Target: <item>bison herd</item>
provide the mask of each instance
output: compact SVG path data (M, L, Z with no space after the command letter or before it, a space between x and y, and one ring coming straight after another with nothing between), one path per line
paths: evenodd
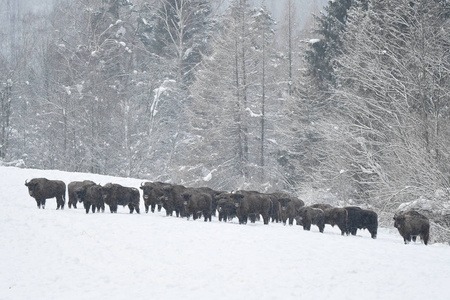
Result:
M337 225L343 235L356 235L357 229L367 229L374 240L377 236L378 216L374 211L354 206L336 207L326 204L315 204L308 206L300 199L285 193L264 193L242 190L232 192L216 191L207 187L195 188L160 182L145 182L138 188L142 189L145 212L164 209L167 216L172 216L175 211L175 216L197 219L203 217L205 222L210 221L218 212L218 220L226 222L236 217L240 224L246 224L249 220L253 223L261 218L266 226L270 221L293 225L293 220L305 230L310 230L312 225L317 226L320 232L324 232L325 224L333 226ZM127 187L113 183L109 183L102 186L90 180L72 182L68 184L68 206L76 208L78 203L83 203L86 213L105 210L105 203L109 206L111 213L116 213L119 205L128 206L130 213L140 213L140 193L137 188ZM394 225L404 240L405 244L419 236L425 245L428 245L430 224L428 219L417 211L412 210L398 213L394 217ZM31 197L35 198L38 208L45 208L46 199L56 198L57 209L63 209L65 204L66 185L63 181L40 178L35 178L25 182Z

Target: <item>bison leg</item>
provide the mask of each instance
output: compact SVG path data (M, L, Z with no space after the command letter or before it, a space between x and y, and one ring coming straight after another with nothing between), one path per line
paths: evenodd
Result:
M42 199L41 202L42 209L46 209L45 208L46 199Z
M154 213L155 212L156 204L152 204L151 207L151 212Z
M64 209L64 205L65 203L63 198L61 197L63 196L58 196L57 198L56 196L57 208L58 209Z
M130 214L132 214L134 211L134 205L133 204L129 204L128 206L130 210Z
M425 233L420 236L422 241L423 241L426 246L428 243L429 237L429 233L427 232Z
M292 227L293 223L294 218L293 217L289 217L289 225L291 225Z
M149 208L150 206L146 204L145 205L145 212L148 213L149 212ZM153 213L153 209L152 207L152 211Z
M339 225L338 226L341 231L341 235L343 236L346 232L346 230L345 226Z
M323 224L319 224L321 225L317 225L319 229L319 230L322 234L324 231L324 229L325 225Z

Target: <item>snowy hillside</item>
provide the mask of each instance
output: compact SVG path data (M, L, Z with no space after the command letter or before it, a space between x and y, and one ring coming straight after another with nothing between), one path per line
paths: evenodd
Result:
M86 214L82 208L57 211L55 199L47 200L46 210L37 209L35 200L30 197L24 184L25 180L37 177L62 180L68 183L75 180L90 179L99 183L116 182L126 186L139 186L142 180L118 178L97 175L0 167L0 254L1 258L0 277L0 299L238 299L448 299L448 284L450 280L450 246L439 244L425 246L419 242L405 245L399 234L392 229L379 229L377 240L371 239L367 231L358 232L357 236L341 236L337 228L326 227L322 235L315 227L308 233L298 226L286 226L272 223L266 226L261 223L241 225L236 222L220 223L215 217L211 223L164 216L164 212L152 214L130 215L128 208L119 207L118 213Z

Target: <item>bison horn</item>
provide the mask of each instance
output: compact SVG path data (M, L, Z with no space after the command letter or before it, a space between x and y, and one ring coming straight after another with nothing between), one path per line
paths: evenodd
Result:
M28 182L27 183L28 180L26 178L25 183L26 186Z
M144 182L141 182L141 187L142 187Z

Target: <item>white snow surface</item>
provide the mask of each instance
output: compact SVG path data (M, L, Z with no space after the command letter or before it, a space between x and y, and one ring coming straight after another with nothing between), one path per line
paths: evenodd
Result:
M401 237L395 229L379 228L378 239L371 239L368 231L358 231L357 236L341 236L338 229L327 226L323 234L314 227L308 232L297 226L285 226L275 223L264 225L260 222L240 226L236 220L227 223L219 222L215 217L208 223L166 216L164 211L146 214L141 200L141 214L129 214L128 207L119 207L117 214L111 214L108 209L104 213L86 214L83 208L56 210L56 199L48 199L45 210L37 208L35 200L28 195L24 180L36 177L64 180L67 185L70 181L89 179L101 184L112 182L138 187L143 180L78 173L0 167L0 202L0 299L237 299L448 299L448 284L450 280L450 247L442 244L424 245L420 242L404 245Z

